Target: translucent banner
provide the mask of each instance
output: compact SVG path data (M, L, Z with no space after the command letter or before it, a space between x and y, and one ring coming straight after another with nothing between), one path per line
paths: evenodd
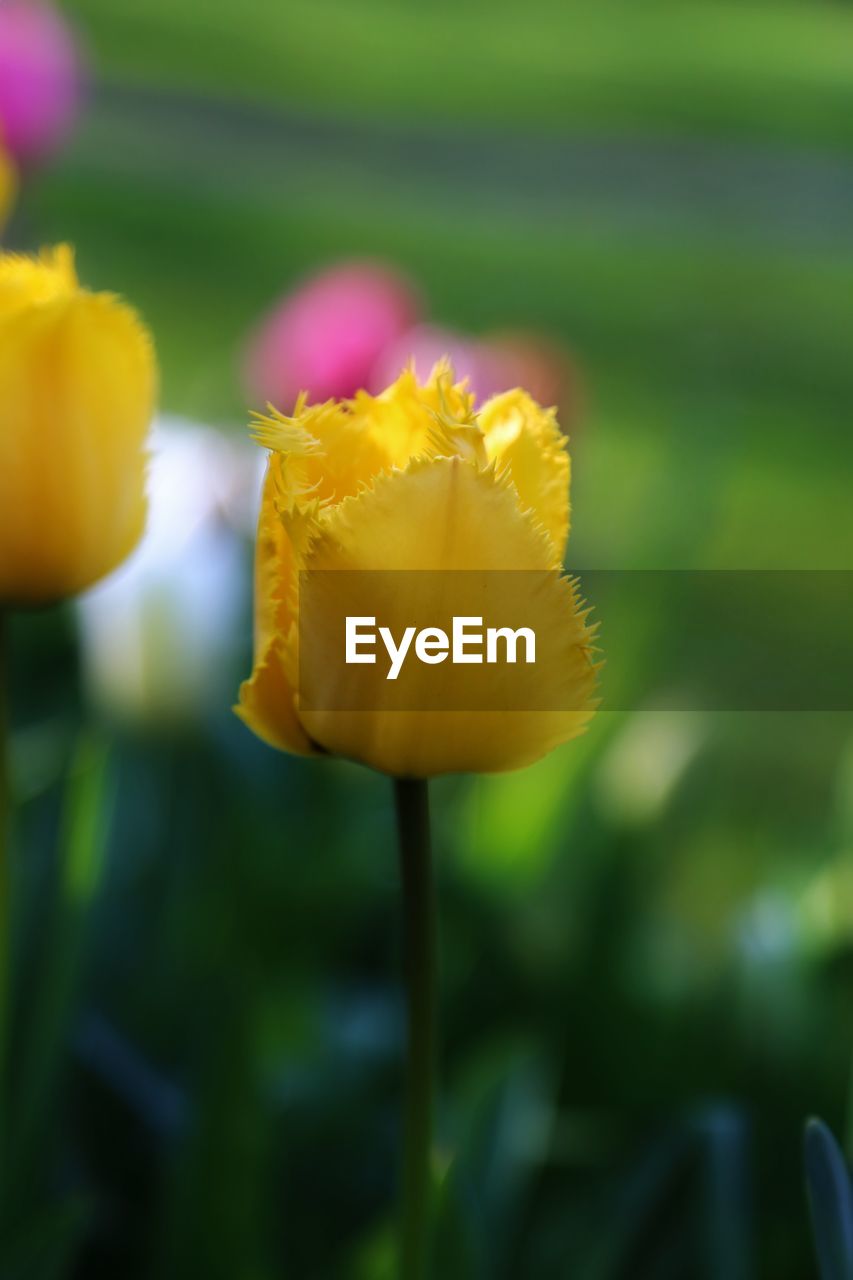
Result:
M299 577L297 690L303 707L320 711L418 710L493 711L584 710L594 701L614 711L642 707L758 711L853 711L853 571L588 571L570 575L539 571L307 571Z

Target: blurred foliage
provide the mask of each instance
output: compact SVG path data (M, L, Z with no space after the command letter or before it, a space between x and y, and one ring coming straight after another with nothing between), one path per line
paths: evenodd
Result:
M570 342L583 372L587 409L574 428L572 567L851 567L853 264L849 6L824 4L444 4L421 9L380 0L190 5L183 0L74 0L96 69L89 114L61 163L30 183L10 234L17 246L72 239L84 280L128 294L157 334L166 407L243 429L240 346L261 309L312 267L351 253L390 257L419 277L440 320L470 329L534 327ZM441 1274L451 1277L620 1280L791 1278L814 1274L798 1139L803 1118L816 1111L844 1132L850 1064L853 912L853 726L850 716L643 712L600 714L586 738L516 776L445 780L433 788L442 909ZM254 741L227 711L249 658L243 651L195 735L91 729L76 689L76 637L66 613L15 618L12 660L17 829L16 1078L29 1081L28 1045L49 1045L19 1199L16 1275L377 1280L390 1273L401 1047L392 815L387 782L352 767L279 758ZM652 599L634 627L639 656L667 627ZM85 902L64 898L84 866Z
M845 5L795 3L705 3L658 0L640 7L627 0L535 0L522 7L512 0L468 0L462 5L443 0L421 9L393 0L290 0L285 7L252 0L236 5L210 0L202 38L193 6L162 0L136 0L118 8L107 0L74 0L70 7L88 21L98 59L122 75L163 85L189 85L328 111L404 114L418 123L425 117L472 120L513 128L536 125L553 132L569 127L711 129L844 143L851 139L849 60L853 18Z

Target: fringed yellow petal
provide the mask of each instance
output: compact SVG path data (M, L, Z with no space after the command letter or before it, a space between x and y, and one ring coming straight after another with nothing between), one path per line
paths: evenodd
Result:
M520 510L514 488L494 474L457 459L414 460L406 471L379 478L373 488L329 511L305 564L311 572L303 581L300 609L313 620L311 635L303 635L300 668L300 718L310 738L329 752L349 757L391 774L424 777L452 771L498 771L523 766L581 732L592 714L595 680L592 646L593 635L573 585L554 571L551 540L531 515ZM331 672L336 680L348 679L332 646L340 644L339 627L324 623L324 572L348 570L352 577L335 575L334 616L342 609L341 592L353 592L352 612L364 612L362 570L411 571L416 591L418 570L539 571L518 574L516 590L529 593L520 602L533 630L560 637L550 661L536 668L530 705L541 709L464 711L434 705L432 710L385 709L380 702L371 711L322 710L341 703L341 688L327 689ZM410 597L392 597L383 599L382 623L398 636L409 623ZM484 677L493 681L493 695L484 705L506 707L506 670L497 666Z
M426 384L418 389L419 398L429 407L461 421L471 421L474 415L475 397L467 388L467 379L456 383L453 366L448 356L444 357L433 368Z
M443 422L451 422L459 426L471 426L473 419L473 397L466 390L464 384L454 384L452 368L447 360L436 365L426 385L419 384L412 367L405 369L395 383L377 397L361 391L350 404L353 414L368 425L372 434L386 454L390 465L402 467L413 457L423 453L435 452L435 430Z
M300 460L322 453L319 441L310 433L305 424L296 417L288 417L280 413L270 404L268 414L253 413L253 439L263 447L282 454L289 459Z
M487 456L500 468L506 468L517 491L521 507L532 512L551 537L558 562L562 562L569 533L570 511L569 501L570 463L566 439L560 430L554 409L543 409L524 391L514 390L494 397L480 409L478 421L484 435Z
M256 664L251 677L241 685L235 712L256 735L273 747L296 754L309 755L315 754L317 749L308 737L298 718L293 687L287 671L287 663L281 642L273 640Z
M316 500L326 505L356 493L375 476L390 465L389 457L378 440L370 422L351 411L350 407L330 401L319 405L307 405L305 395L299 397L293 416L285 416L270 406L267 415L256 414L252 424L256 441L280 456L282 463L280 487L286 506Z
M473 400L455 398L455 404L451 403L453 398L452 372L439 364L433 374L440 407L436 410L430 409L434 422L429 432L427 452L430 456L457 457L472 462L482 470L488 463L483 433L473 413Z
M460 458L430 458L424 456L412 459L403 472L395 471L377 479L372 488L326 512L321 536L306 564L307 568L461 571L501 569L539 570L553 567L553 553L547 533L519 511L513 485L491 468L484 472ZM500 524L506 519L509 523L501 536ZM414 505L405 505L410 496Z
M263 487L256 544L255 567L254 669L250 678L241 685L236 713L263 740L280 749L300 754L312 754L313 748L299 722L295 706L296 657L295 652L298 575L298 557L277 507L282 458L275 454L270 459Z
M280 518L276 505L279 482L280 460L274 456L269 461L263 487L255 548L254 617L255 632L254 641L256 662L265 654L275 637L285 635L288 631L296 612L296 570L292 545Z
M0 320L19 309L39 307L63 299L71 301L79 291L72 247L66 244L43 249L38 256L28 256L8 253L0 255Z

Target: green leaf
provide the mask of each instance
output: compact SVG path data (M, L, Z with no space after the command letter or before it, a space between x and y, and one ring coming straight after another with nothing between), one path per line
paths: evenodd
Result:
M805 1169L812 1222L821 1280L853 1280L853 1200L849 1172L840 1149L832 1133L821 1120L812 1118L806 1125L804 1150Z

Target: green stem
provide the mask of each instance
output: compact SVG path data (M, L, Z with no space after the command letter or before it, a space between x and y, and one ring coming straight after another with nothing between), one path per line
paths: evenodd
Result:
M430 1240L431 1162L435 1030L436 912L431 860L427 782L414 779L396 779L395 790L401 873L407 1020L407 1065L405 1094L399 1280L425 1280L428 1275Z

